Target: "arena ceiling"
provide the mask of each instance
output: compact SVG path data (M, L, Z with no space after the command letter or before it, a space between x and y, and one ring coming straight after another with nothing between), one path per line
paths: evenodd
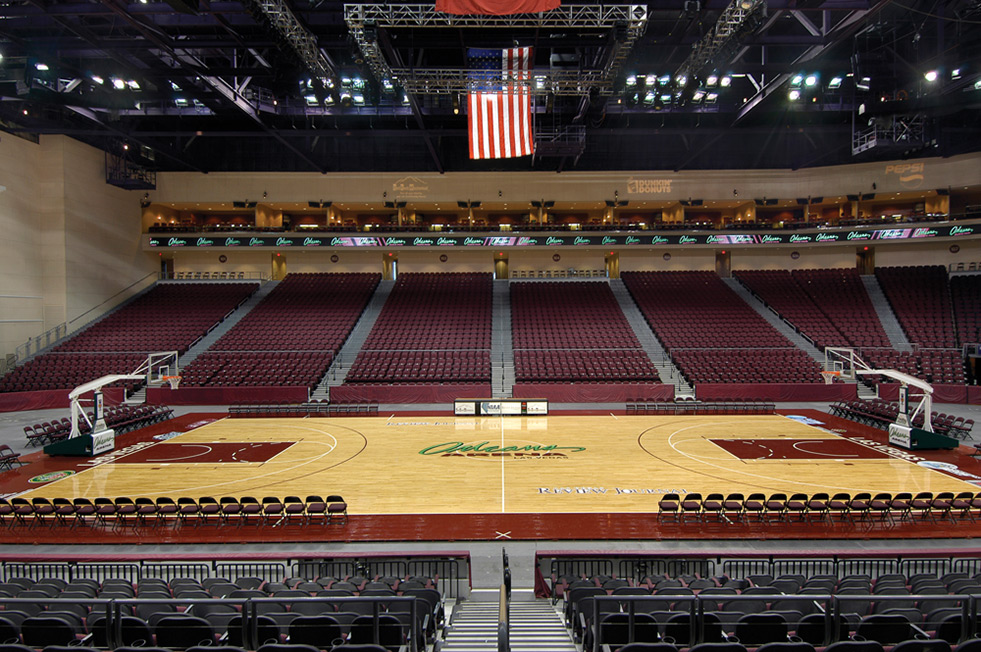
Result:
M116 154L146 170L251 171L391 171L801 168L872 160L951 155L981 150L981 1L972 0L658 0L645 5L588 4L565 0L558 13L497 22L451 18L434 12L431 4L400 5L301 0L3 0L0 11L0 128L26 138L62 133ZM465 101L468 47L501 48L515 45L534 45L536 156L478 163L468 159Z

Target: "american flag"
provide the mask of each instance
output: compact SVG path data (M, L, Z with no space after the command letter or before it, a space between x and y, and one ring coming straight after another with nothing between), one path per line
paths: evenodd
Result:
M435 7L437 11L447 13L461 15L507 15L523 13L538 13L557 8L560 4L560 0L436 0Z
M489 81L469 94L468 123L470 159L509 158L533 154L530 81L533 60L531 46L501 50L472 48L468 50L469 66L473 70L487 71L485 78L491 80L502 78L506 81L502 84ZM477 73L473 76L479 81L482 73Z

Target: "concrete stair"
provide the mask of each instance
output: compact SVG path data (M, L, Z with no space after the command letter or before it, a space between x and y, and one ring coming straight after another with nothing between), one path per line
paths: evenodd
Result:
M279 281L267 281L252 295L221 322L210 331L185 353L179 360L181 367L189 365L202 353L212 346L221 337L229 331L279 285Z
M350 334L318 386L311 395L311 400L320 400L328 398L329 388L343 384L345 378L374 325L395 284L394 280L381 280L366 308L355 325Z
M901 351L912 351L912 346L898 320L878 282L877 278L873 275L862 275L861 278L873 306L893 349Z
M662 382L675 385L675 398L694 397L694 388L689 385L673 362L670 356L656 337L622 280L618 279L609 279L609 285L622 311L648 357L657 370Z
M511 309L510 304L509 281L505 280L494 280L493 286L492 339L491 351L492 393L493 398L510 398L515 380L514 357L511 324Z
M575 652L576 648L560 616L546 599L526 602L512 600L510 607L510 651L515 652ZM497 652L497 633L499 605L495 602L460 602L454 611L442 645L441 652Z
M786 321L735 278L722 278L723 282L728 286L752 308L762 316L766 321L783 335L798 348L804 351L823 366L825 360L824 353L809 340L799 333L790 323Z

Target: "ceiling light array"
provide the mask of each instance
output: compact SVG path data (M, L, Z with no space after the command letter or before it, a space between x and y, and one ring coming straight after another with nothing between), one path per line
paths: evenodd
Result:
M846 79L853 77L852 73L834 75L823 77L821 73L815 72L802 72L794 74L790 79L788 95L788 99L792 101L799 101L808 96L813 103L817 101L816 94L820 92L833 92L841 90ZM870 80L866 77L855 82L855 87L861 91L863 82L867 91Z
M625 97L629 105L641 104L660 110L671 104L681 106L691 102L698 104L712 104L717 102L720 90L731 87L733 76L728 74L724 75L713 73L704 79L696 78L689 79L686 75L654 74L643 75L629 74L625 80Z

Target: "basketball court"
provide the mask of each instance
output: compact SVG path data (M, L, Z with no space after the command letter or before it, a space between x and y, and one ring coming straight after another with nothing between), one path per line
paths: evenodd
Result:
M315 418L233 419L194 414L118 439L116 451L93 458L50 457L16 471L3 491L26 498L233 496L274 497L343 494L352 516L455 515L649 514L656 511L659 498L668 493L764 493L976 491L981 479L981 462L959 451L909 452L886 444L884 433L813 410L783 415L625 416L615 414L525 417L392 416L388 418Z

